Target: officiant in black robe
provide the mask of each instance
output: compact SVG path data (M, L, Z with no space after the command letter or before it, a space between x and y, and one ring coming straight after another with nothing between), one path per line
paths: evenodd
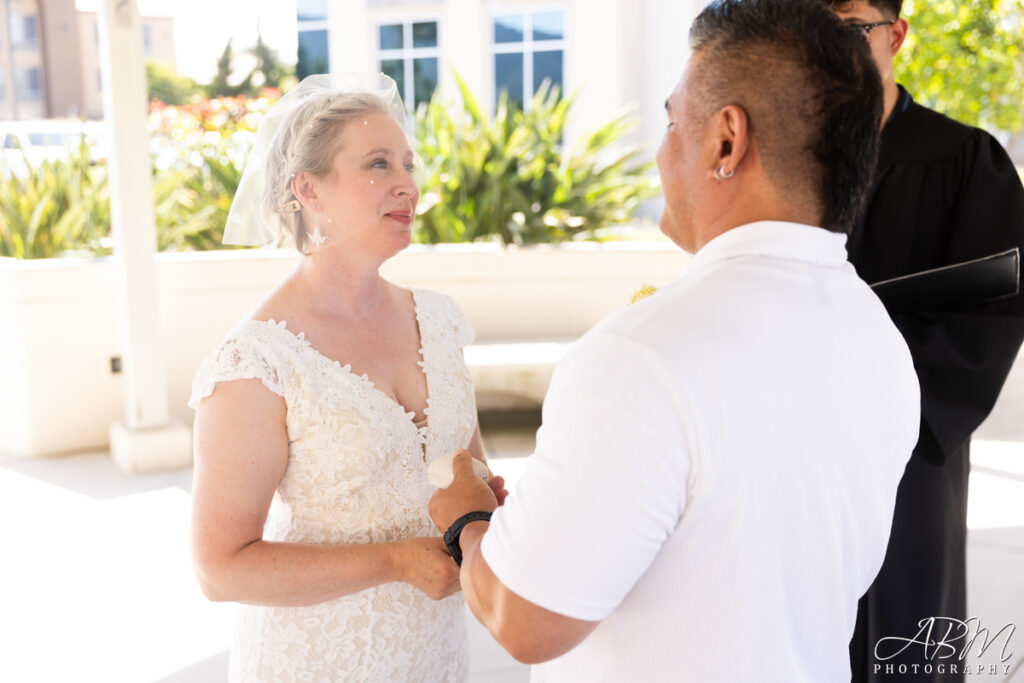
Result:
M1019 294L998 299L890 313L910 348L921 386L922 416L919 440L898 490L891 536L882 570L860 603L851 651L852 681L963 681L962 666L978 659L938 659L915 644L893 659L877 660L875 646L882 637L916 637L921 621L935 616L966 620L966 519L970 436L993 407L1024 338L1024 296ZM906 37L907 23L899 17L900 1L830 3L841 18L859 28L870 44L882 77L886 98L880 155L874 188L865 213L849 237L848 256L862 278L870 283L976 259L1024 245L1024 188L1005 150L987 132L963 125L919 105L893 78L893 58ZM946 626L936 625L933 638L943 636ZM900 663L911 667L901 674Z

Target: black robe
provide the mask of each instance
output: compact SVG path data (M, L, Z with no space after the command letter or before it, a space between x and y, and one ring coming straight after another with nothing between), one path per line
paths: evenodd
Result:
M977 663L977 657L926 660L923 646L912 646L901 656L885 661L876 660L874 650L880 637L915 637L922 618L947 617L966 619L966 519L970 436L991 410L1024 338L1024 294L996 301L941 310L894 314L892 318L908 343L921 384L922 416L919 440L899 486L891 536L882 570L860 603L851 650L853 681L963 681L962 675L949 673L949 664ZM1018 245L1024 253L1024 188L1004 149L987 132L963 125L916 104L901 87L901 101L883 129L878 171L866 214L852 232L848 244L849 260L868 283L986 256ZM886 664L902 665L946 664L946 675L886 674Z

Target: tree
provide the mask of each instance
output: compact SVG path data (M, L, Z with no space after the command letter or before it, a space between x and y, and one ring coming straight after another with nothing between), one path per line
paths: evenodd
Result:
M202 88L191 78L178 74L172 65L148 59L145 64L148 87L149 101L158 100L168 105L176 106L187 103L193 95L202 93Z
M240 83L234 86L230 85L228 81L231 75L233 55L232 46L232 39L229 39L217 63L217 72L212 82L207 88L207 97L214 98L220 96L233 97L250 91L252 87L252 72Z
M1024 98L1024 0L906 0L902 11L911 27L906 44L896 60L896 77L910 92L917 101L962 122L992 130L1014 133L1024 128L1024 114L1020 105Z
M289 70L279 62L277 55L263 40L261 33L258 29L256 46L252 50L257 59L257 65L253 71L262 73L263 80L260 86L280 89L282 80L289 75Z

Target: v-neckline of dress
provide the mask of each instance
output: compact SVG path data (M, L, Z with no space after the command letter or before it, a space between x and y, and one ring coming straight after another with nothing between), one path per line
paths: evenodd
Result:
M302 348L309 350L322 364L332 366L338 369L344 374L366 387L369 391L383 399L386 403L399 411L416 431L422 434L428 429L431 403L430 373L427 368L423 327L420 302L417 289L410 288L413 300L418 338L418 352L420 359L417 364L423 372L426 389L426 395L423 420L417 421L415 411L409 411L398 400L382 390L364 373L360 375L353 372L350 364L345 364L324 354L312 345L303 332L296 333L288 329L286 321L276 321L272 318L267 320L253 320L249 322L261 324L281 330L291 338L299 342Z

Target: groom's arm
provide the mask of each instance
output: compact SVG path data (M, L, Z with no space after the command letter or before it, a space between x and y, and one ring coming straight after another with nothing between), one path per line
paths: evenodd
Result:
M565 654L585 639L601 622L580 620L548 610L521 597L506 587L492 572L480 550L481 541L489 525L488 521L471 522L464 527L459 540L463 555L460 579L467 603L475 616L510 654L522 663L537 664ZM448 489L439 490L431 500L430 514L443 532L460 516L471 511L492 511L498 506L490 488L474 475L468 456L463 452L456 456L453 466L455 479Z
M472 463L465 453L455 459L456 475L452 485L433 494L429 511L438 528L445 532L461 516L474 511L495 512L490 523L473 522L464 528L458 542L464 558L459 579L473 613L517 659L535 664L563 655L586 639L627 597L679 525L690 487L690 454L696 452L696 436L688 426L693 423L687 399L657 353L638 342L611 333L591 331L559 363L546 396L536 448L507 502L499 509L488 486L472 475Z
M485 521L467 525L460 540L464 556L460 579L467 602L474 614L488 629L498 642L516 659L526 664L536 664L556 658L570 651L586 638L601 622L579 620L543 608L517 595L502 584L490 569L480 550L480 542L489 525Z

